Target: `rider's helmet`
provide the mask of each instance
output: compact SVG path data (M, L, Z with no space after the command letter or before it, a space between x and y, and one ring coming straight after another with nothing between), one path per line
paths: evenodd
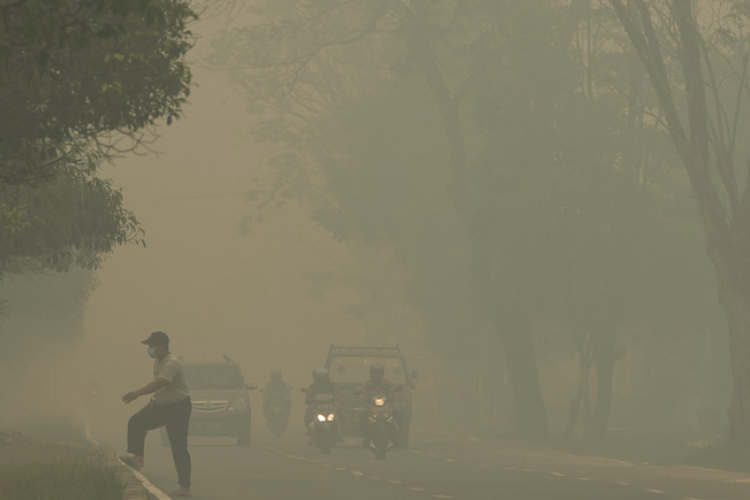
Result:
M313 378L315 382L320 383L328 382L329 378L329 372L326 368L322 367L316 367L312 373Z
M276 381L280 381L282 378L282 372L279 370L274 370L270 372L271 380Z
M370 370L371 379L375 381L381 380L384 376L384 366L381 364L376 363L376 364L371 365Z

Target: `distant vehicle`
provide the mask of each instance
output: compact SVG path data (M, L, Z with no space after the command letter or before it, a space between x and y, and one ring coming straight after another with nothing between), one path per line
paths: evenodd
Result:
M323 454L330 454L332 449L339 440L341 429L338 415L336 394L319 393L314 397L312 403L314 410L314 416L312 424L312 434L314 444L319 447ZM307 388L301 388L302 392L307 393Z
M385 378L391 382L396 390L395 397L390 406L400 414L400 431L395 444L401 447L408 447L412 414L412 391L417 375L416 371L409 372L405 359L398 346L392 347L348 347L331 345L325 365L329 371L330 379L337 387L344 436L360 436L359 420L362 407L362 403L358 390L370 378L370 368L375 362L385 367Z
M368 409L367 413L368 419L365 438L368 443L370 449L374 452L377 459L385 459L387 451L397 442L400 431L399 425L393 414L390 402L390 396L382 393L369 395Z
M267 425L269 429L277 438L288 429L289 423L289 419L291 410L290 387L288 387L285 393L279 393L269 394L263 389L261 389L265 396L263 407Z
M250 431L251 423L251 408L247 391L257 389L257 384L246 384L240 368L230 357L224 356L224 361L200 362L187 362L183 365L191 393L192 409L189 432L190 436L235 437L237 446L249 446L251 441ZM162 444L169 444L164 428L162 428Z

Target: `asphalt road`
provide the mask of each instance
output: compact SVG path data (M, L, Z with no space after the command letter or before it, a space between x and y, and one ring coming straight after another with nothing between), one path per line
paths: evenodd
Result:
M750 475L686 467L660 467L640 465L593 457L583 457L550 450L542 446L512 441L481 441L449 434L415 432L410 450L392 450L384 461L377 460L354 439L334 449L332 455L323 455L314 447L308 446L302 433L288 433L278 439L261 431L255 431L252 447L237 447L230 439L191 438L194 498L210 500L285 500L289 499L324 500L424 500L428 499L519 500L571 499L582 500L660 500L745 500L750 498ZM147 441L146 464L143 472L155 486L166 492L176 489L176 477L169 449L161 446L158 432L151 432Z

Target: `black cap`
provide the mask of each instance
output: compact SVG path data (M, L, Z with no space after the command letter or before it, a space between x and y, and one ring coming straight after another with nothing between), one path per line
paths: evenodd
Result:
M156 331L151 333L150 337L142 342L142 344L151 345L156 345L167 346L169 343L169 338L166 333L160 331Z

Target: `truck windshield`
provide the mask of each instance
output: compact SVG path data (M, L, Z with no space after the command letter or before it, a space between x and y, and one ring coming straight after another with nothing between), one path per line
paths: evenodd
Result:
M331 358L329 368L330 380L335 383L353 383L364 384L370 377L370 367L376 363L383 365L385 369L384 377L394 384L407 384L406 376L401 358L380 356L376 357L368 356L354 356L336 355Z
M230 365L226 366L208 365L192 365L185 365L185 372L188 384L191 389L235 389L244 387L244 381L241 373L238 368Z

